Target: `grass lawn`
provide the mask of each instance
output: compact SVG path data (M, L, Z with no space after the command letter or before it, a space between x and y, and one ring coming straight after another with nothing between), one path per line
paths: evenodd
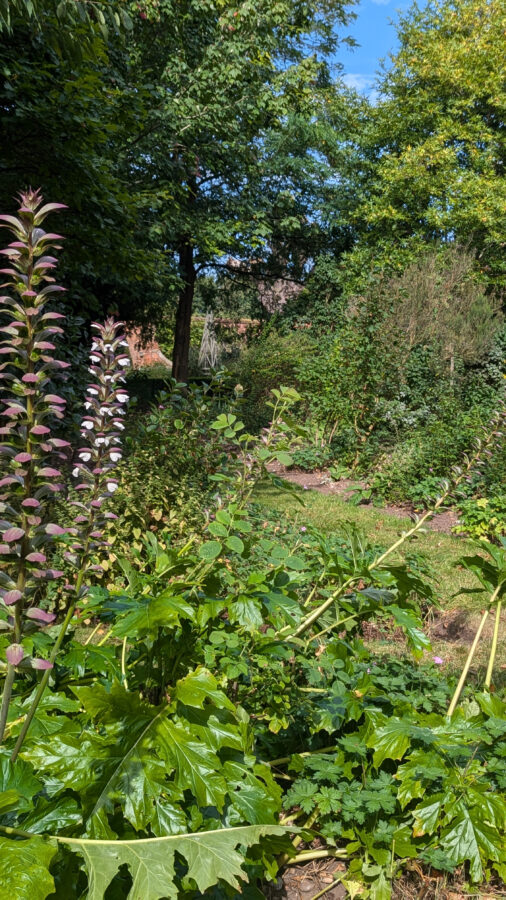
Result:
M410 542L410 547L425 556L434 572L436 592L442 607L441 614L435 617L434 628L429 627L434 650L449 665L461 668L479 622L485 598L480 593L455 596L461 588L471 588L480 586L473 575L457 564L461 556L476 552L476 547L470 540L426 529ZM364 532L370 542L387 547L414 523L408 518L398 518L372 506L354 506L334 494L325 494L312 490L294 489L304 502L304 507L291 495L266 485L258 488L255 499L260 503L289 517L294 523L302 525L312 524L323 531L345 534L347 524L352 523ZM480 677L487 663L493 625L490 615L475 660L473 675ZM506 662L506 638L503 628L496 659L496 683L504 679L504 672L500 666ZM387 639L378 642L378 651L398 652L399 648Z

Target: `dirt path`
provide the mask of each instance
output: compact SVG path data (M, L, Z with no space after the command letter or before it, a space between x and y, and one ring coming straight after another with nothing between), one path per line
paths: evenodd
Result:
M338 481L333 481L329 473L323 470L310 473L289 469L276 463L269 466L269 470L284 479L298 485L303 489L314 490L327 495L336 495L345 501L350 499L354 488L361 487L367 487L366 483L362 481L343 478ZM450 534L454 526L458 524L458 514L453 510L448 510L437 514L425 526L432 531ZM387 505L378 508L383 514L399 518L410 518L413 513L413 508L408 506Z

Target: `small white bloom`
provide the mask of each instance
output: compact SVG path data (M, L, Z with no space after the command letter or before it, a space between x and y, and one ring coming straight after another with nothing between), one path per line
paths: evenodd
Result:
M105 375L104 378L105 381L108 382L113 380L113 376L109 375Z
M100 357L95 354L91 354L90 356L90 360L94 363L99 363L100 361Z
M104 343L104 348L106 351L113 350L112 345L111 343L107 343L105 345Z
M80 469L79 467L75 467L72 471L72 473L73 477L77 478L78 477L80 473Z
M121 458L122 454L120 452L116 451L112 451L110 454L110 458L113 463L118 462Z
M124 430L125 427L123 423L119 422L115 422L115 427L121 430Z
M84 404L85 409L90 409L92 407L92 403L90 401L86 401Z
M101 444L106 444L106 438L102 437L98 437L95 441L95 445L98 446L103 445Z
M94 395L92 396L98 395L98 390L94 389L96 388L89 387L87 393L90 395Z
M117 399L120 403L124 403L128 401L128 394L117 394Z
M83 421L82 426L82 428L89 430L92 430L94 426L92 421Z
M125 340L123 340L119 342L119 346L129 347L128 346L128 342Z
M130 365L130 361L128 359L122 358L124 359L119 359L118 362L120 366L125 367Z
M89 452L84 452L79 454L79 458L84 462L88 462L91 458L91 453Z
M98 346L97 342L93 341L91 346L91 350L94 350L98 348Z
M111 493L113 493L118 487L117 483L113 482L107 482L107 490Z

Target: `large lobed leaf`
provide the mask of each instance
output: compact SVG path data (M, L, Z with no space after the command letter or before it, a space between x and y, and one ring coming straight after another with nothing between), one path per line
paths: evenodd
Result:
M0 900L44 900L54 889L54 883L48 869L60 843L82 857L88 878L88 900L103 900L106 890L122 865L128 866L133 882L127 900L160 900L167 897L176 900L179 894L175 879L175 854L182 856L187 863L188 875L203 893L221 881L237 889L248 879L243 867L244 855L237 847L248 848L260 842L263 837L286 835L288 828L277 825L255 825L150 839L120 841L35 837L25 840L12 840L0 838Z

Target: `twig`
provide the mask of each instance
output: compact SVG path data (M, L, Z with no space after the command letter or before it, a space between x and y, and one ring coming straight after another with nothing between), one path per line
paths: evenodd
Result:
M312 897L311 900L318 900L334 887L338 885L343 879L345 872L336 878L332 883L328 885L322 890L317 894Z

